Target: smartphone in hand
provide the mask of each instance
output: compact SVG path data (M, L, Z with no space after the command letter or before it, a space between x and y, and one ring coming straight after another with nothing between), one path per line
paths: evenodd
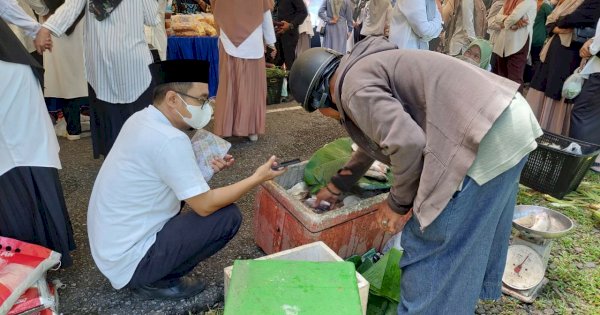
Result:
M273 166L272 169L275 170L280 170L286 167L296 164L300 163L302 161L299 159L295 159L287 161L278 163L277 166Z

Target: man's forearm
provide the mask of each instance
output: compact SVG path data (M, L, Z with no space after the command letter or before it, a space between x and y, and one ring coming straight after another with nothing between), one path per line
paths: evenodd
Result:
M186 201L195 212L202 216L207 216L228 205L233 203L239 199L262 182L255 174L250 177L231 185L211 190L205 193L186 200Z
M342 191L349 191L356 182L365 174L372 164L375 161L360 149L353 154L351 159L339 173L335 175L331 178L331 183L338 189Z

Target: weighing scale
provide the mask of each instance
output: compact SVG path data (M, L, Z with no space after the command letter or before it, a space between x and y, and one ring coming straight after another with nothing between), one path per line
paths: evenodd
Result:
M554 239L564 236L573 228L573 221L561 213L543 207L526 205L516 206L513 218L513 226L518 232L513 238L507 254L507 259L503 276L503 293L514 297L523 302L532 303L548 280L545 276L551 249ZM535 224L523 224L528 221Z

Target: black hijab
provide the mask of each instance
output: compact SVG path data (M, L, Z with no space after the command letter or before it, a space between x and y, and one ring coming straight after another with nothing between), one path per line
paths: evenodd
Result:
M29 53L16 36L5 21L0 18L0 60L7 62L21 64L30 66L32 69L41 86L43 87L44 69Z

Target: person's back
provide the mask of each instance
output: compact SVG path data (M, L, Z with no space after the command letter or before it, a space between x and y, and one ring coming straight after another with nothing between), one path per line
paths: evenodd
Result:
M379 38L365 39L351 54L343 58L338 69L341 78L347 70L342 84L340 102L350 117L366 135L378 143L380 147L392 152L398 149L392 138L383 135L410 135L406 145L415 146L426 146L423 168L428 170L421 177L396 181L403 190L418 186L419 190L414 201L414 205L421 224L425 226L434 219L459 183L461 172L466 172L475 158L479 142L495 121L509 105L515 96L518 86L512 82L476 67L466 66L460 60L434 52L410 50L396 50L392 44ZM410 167L403 161L405 168L395 168L400 174ZM389 97L381 96L380 90L391 91ZM370 106L359 106L359 104L370 104ZM372 120L379 120L375 125Z
M167 221L180 211L180 201L203 192L210 190L196 164L190 141L186 134L172 126L159 110L152 106L132 115L124 125L121 133L99 171L90 200L88 215L88 233L93 257L100 270L108 277L115 288L120 288L126 285L143 255L154 242L156 235ZM177 185L195 181L196 186L182 187Z

